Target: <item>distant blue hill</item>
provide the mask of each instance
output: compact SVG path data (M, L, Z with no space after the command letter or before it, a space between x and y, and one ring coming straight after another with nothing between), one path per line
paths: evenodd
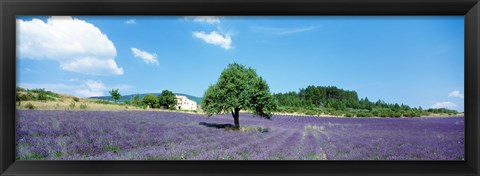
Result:
M189 99L196 102L199 105L201 103L202 99L201 97L198 97L186 94L179 93L175 93L173 94L181 96L185 96ZM133 101L135 95L137 95L137 94L133 94L131 95L122 95L122 97L117 101L121 102L128 101ZM109 101L114 101L114 99L110 96L98 96L94 97L88 97L92 99L97 99ZM140 99L143 99L144 96L148 94L149 93L143 93L145 94L138 94L139 95ZM151 94L157 96L161 93L150 93Z

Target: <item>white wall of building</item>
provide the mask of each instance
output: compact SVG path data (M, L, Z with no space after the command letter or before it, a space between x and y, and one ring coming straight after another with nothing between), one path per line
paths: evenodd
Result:
M176 109L181 110L197 110L197 104L196 102L189 99L185 96L176 96L177 100L177 104Z

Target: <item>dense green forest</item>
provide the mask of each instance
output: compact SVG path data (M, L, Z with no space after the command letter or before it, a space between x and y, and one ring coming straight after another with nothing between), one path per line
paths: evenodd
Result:
M438 114L443 114L454 115L458 113L457 111L443 108L437 109L422 109L422 107L411 107L407 105L394 103L387 103L381 100L378 100L374 102L369 100L367 97L359 99L357 92L355 91L341 89L334 86L309 86L306 88L301 88L298 93L293 91L291 92L273 94L278 102L278 111L285 113L298 113L310 115L332 115L352 117L418 117L423 115Z

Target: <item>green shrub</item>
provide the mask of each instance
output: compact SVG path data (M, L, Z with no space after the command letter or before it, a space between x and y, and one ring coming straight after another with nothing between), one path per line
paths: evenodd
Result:
M427 112L434 113L444 113L449 114L447 113L456 114L459 112L455 110L450 110L445 108L431 109L433 108L429 109L428 108Z
M74 109L76 105L75 102L71 102L69 106L70 108Z
M31 92L39 94L44 94L46 98L45 97L45 101L48 97L53 97L57 98L61 97L56 93L49 91L44 90L46 89L30 89L32 90L28 90L26 91Z
M401 113L399 112L394 112L392 117L396 117L397 118L401 117Z
M373 117L373 114L369 112L359 112L358 114L357 112L357 117Z
M20 94L19 97L19 101L27 101L28 99L27 95L25 94Z
M35 109L35 106L31 103L30 102L26 104L25 107L26 108L31 110Z
M381 112L380 115L380 117L388 117L389 116L388 113L384 112Z
M46 93L44 92L39 92L37 95L37 100L43 101L47 101L47 97L48 98Z
M296 112L296 109L292 107L287 107L286 110L287 113L292 113Z
M60 95L56 93L49 91L47 91L47 95L57 98L60 98Z
M34 96L31 92L27 92L26 97L27 97L26 100L36 100L35 94Z
M306 110L305 114L311 116L312 115L316 115L317 114L316 111L312 110Z
M72 99L76 102L79 102L81 100L77 97L75 97Z
M80 109L87 109L87 105L85 104L81 104L80 107Z
M334 111L333 110L332 115L337 116L341 116L344 114L340 111Z
M420 115L420 114L413 111L408 111L403 114L402 115L402 116L407 117L419 117Z
M374 115L370 112L366 112L366 117L374 117Z
M116 104L114 103L109 101L103 100L94 100L93 102L97 104Z

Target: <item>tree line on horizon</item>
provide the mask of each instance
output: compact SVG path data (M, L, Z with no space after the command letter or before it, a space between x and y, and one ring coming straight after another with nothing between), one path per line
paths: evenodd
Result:
M132 101L125 101L124 103L128 105L133 105L139 107L143 107L144 109L149 108L160 108L172 110L175 110L177 102L176 96L175 95L172 91L168 90L164 90L157 96L150 94L145 95L142 99L138 94L134 96ZM119 97L115 98L113 94L111 94L112 98L117 99L119 99Z
M294 112L304 113L308 115L315 115L326 114L351 117L418 117L432 113L457 114L457 110L451 110L443 108L435 109L430 109L424 110L421 106L413 108L405 104L391 103L387 103L382 100L377 100L376 102L370 101L367 97L359 99L356 91L346 90L332 86L315 86L311 85L305 88L301 88L298 92L293 91L285 93L272 94L278 100L279 112L296 113Z

